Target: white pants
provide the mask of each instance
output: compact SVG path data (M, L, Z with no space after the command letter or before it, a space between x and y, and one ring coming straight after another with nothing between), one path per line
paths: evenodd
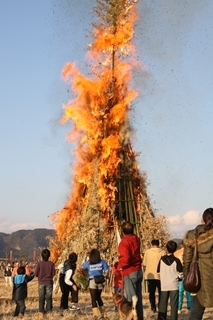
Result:
M10 276L5 276L4 279L5 277L6 288L8 285L8 283L11 288L12 286L12 277Z

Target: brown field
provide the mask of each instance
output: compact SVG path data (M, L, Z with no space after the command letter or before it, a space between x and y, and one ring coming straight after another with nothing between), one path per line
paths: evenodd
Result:
M56 320L60 319L69 320L67 319L84 320L82 319L92 320L92 312L90 302L90 297L88 293L79 293L79 305L81 309L78 312L68 311L64 313L64 316L61 316L59 309L60 297L60 290L53 295L53 311L51 315L50 319ZM13 313L15 308L15 304L11 299L11 294L12 288L5 286L5 282L3 277L0 277L0 320L4 320L13 319ZM26 307L27 307L24 318L29 320L38 319L38 297L37 284L38 286L37 278L28 283L28 297L26 301ZM104 292L102 296L107 313L108 320L114 320L118 319L117 314L114 310L114 308L110 292ZM148 300L148 294L144 292L143 296L144 310L144 320L156 320L158 315L153 315L150 310ZM184 302L184 307L180 316L179 314L178 320L188 319L188 312ZM213 319L213 312L212 314L213 308L206 310L203 320L208 320ZM168 312L167 320L171 319Z

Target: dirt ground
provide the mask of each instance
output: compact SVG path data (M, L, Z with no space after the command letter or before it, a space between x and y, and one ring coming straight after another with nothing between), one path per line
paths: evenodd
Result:
M53 294L53 311L50 319L56 320L60 319L66 320L70 319L81 320L92 320L92 312L89 293L84 293L80 292L79 297L79 301L80 311L66 311L62 317L59 309L60 299L60 289L58 292ZM5 286L5 281L3 277L0 277L0 320L6 320L13 319L13 313L15 308L15 304L11 299L12 288ZM26 307L27 307L24 319L29 320L38 319L38 292L37 288L38 284L37 279L33 279L32 281L28 283L28 297L26 301ZM107 314L107 318L110 320L117 320L118 316L116 311L114 311L114 306L112 301L111 292L104 292L102 295ZM143 296L144 312L144 320L157 320L157 314L152 314L152 313L149 307L148 294L144 292ZM178 320L188 319L188 312L186 308L186 302L184 297L184 303L182 313L178 316ZM206 310L203 320L209 320L213 319L213 308ZM170 312L168 309L168 315L167 320L170 320Z

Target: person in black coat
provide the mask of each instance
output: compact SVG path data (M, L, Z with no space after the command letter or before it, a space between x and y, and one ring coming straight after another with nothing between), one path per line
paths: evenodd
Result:
M25 268L24 266L20 266L17 271L17 275L13 278L13 287L12 298L15 302L16 303L16 307L14 313L14 317L23 317L25 312L26 307L25 304L25 300L27 297L27 282L31 281L34 277L34 275L32 272L28 277L25 273Z
M61 271L59 279L60 288L62 293L60 307L61 311L62 310L68 309L68 303L69 291L71 294L71 305L70 309L71 311L75 311L80 309L78 305L77 306L78 300L78 295L79 289L73 278L73 277L75 273L77 260L77 255L75 252L71 252L73 253L70 253L69 258L58 266L58 269L61 269Z

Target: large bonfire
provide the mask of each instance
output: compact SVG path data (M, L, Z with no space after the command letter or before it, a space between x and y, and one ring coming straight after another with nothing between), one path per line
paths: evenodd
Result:
M134 25L137 18L137 0L98 0L94 12L97 17L97 22L92 24L92 41L88 47L88 56L91 68L89 77L83 76L74 63L67 63L63 69L62 74L64 79L71 82L71 88L76 97L63 106L64 114L61 120L62 124L68 121L72 123L72 130L68 136L68 140L75 143L77 147L75 151L76 161L73 168L74 177L68 203L54 216L56 228L56 236L51 241L52 256L55 261L66 258L71 251L75 251L81 256L92 248L97 247L107 259L116 254L117 239L115 235L119 233L122 220L128 220L134 223L136 233L140 236L143 250L145 250L153 237L158 238L164 243L167 239L166 221L163 217L155 216L147 194L145 174L140 173L135 153L131 146L131 129L129 121L129 115L132 103L137 95L137 91L132 89L132 78L135 67L139 67L135 54L135 48L133 44L134 32Z

